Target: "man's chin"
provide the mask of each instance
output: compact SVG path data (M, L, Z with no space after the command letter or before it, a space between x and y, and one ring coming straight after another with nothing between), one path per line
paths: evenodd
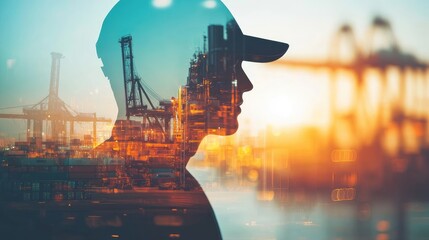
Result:
M225 132L225 136L227 136L235 134L237 132L238 128L234 128L236 129L227 129L229 130Z

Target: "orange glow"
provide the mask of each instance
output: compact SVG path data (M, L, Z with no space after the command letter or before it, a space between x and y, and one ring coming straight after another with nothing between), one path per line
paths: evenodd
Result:
M178 233L171 233L170 235L169 233L169 238L174 239L176 238L179 239L181 235Z
M274 191L260 191L262 192L258 192L258 200L263 201L272 201L274 199L274 195L275 195Z
M356 194L356 192L354 188L337 188L339 189L334 189L331 193L331 197L332 201L350 201L354 199Z
M331 160L334 162L352 162L356 161L358 155L356 150L352 149L340 149L336 150L333 150L331 154Z
M387 232L390 228L390 222L386 220L382 220L378 222L377 225L377 230L381 232Z
M183 218L179 216L173 215L156 215L153 220L156 226L161 226L178 227L183 225Z
M376 239L377 240L389 240L390 239L388 234L384 233L380 233L382 234L377 234Z
M258 180L259 176L259 175L258 171L254 170L250 170L247 175L247 176L249 180L254 182Z
M351 72L349 72L342 70L343 71L338 71L338 72L335 77L336 77L337 81L336 82L336 91L331 92L330 94L336 95L337 97L335 104L336 105L336 109L341 112L353 111L352 107L355 101L356 90L355 85L353 81L354 77Z
M257 124L250 127L259 130L269 124L274 126L283 127L298 127L311 125L326 126L329 118L329 102L326 100L330 98L327 86L328 78L326 72L313 72L285 69L272 68L265 68L254 65L248 69L248 75L252 77L252 81L254 89L244 95L244 103L242 106L241 118L247 119Z

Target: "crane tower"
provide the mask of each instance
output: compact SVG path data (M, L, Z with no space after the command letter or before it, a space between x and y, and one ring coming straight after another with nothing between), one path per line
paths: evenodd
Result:
M162 101L159 99L161 107L156 108L144 87L141 79L135 72L133 51L132 44L132 36L128 35L123 37L118 41L121 45L122 55L123 72L125 96L126 112L127 120L130 120L130 117L143 117L143 122L149 129L157 129L161 132L165 139L168 139L170 128L170 122L172 115L170 109L172 104L168 101ZM144 99L150 106L150 110L146 104L145 105ZM145 86L147 87L153 92L146 84Z
M122 53L123 69L124 85L126 101L126 114L128 121L131 116L141 116L143 112L147 109L147 105L143 103L142 93L146 94L146 93L141 84L140 78L135 74L134 67L133 55L132 46L132 36L125 36L120 39Z

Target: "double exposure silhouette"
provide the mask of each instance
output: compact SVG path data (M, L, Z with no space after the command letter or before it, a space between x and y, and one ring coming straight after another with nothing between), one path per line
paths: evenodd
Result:
M239 124L237 118L241 111L240 106L243 102L243 93L254 88L241 67L242 61L263 62L274 61L282 56L288 48L287 44L244 35L231 14L219 0L119 0L104 19L96 46L97 53L103 64L102 71L109 81L118 107L117 119L113 126L111 137L97 146L97 122L109 122L92 114L77 112L59 98L60 62L63 54L52 52L51 78L49 96L31 107L25 107L22 114L4 114L9 118L26 119L25 141L15 141L15 146L0 149L0 229L3 239L151 239L221 239L222 235L212 207L198 182L186 169L189 159L195 154L202 139L209 134L226 136L236 132ZM49 14L35 11L34 16L61 15L53 3L35 4L49 8ZM79 136L80 127L74 128L77 122L89 122L92 126L92 133ZM44 25L35 29L40 38L46 39L46 35L39 31L47 27L52 35L58 33ZM18 40L14 45L27 45L33 47L32 41L21 44ZM12 68L16 59L8 59L8 67ZM73 68L73 72L89 74L83 70ZM20 7L31 8L21 2ZM70 6L65 2L57 6Z
M135 183L140 180L143 185L167 188L200 189L199 185L186 169L187 162L195 153L199 144L207 134L228 135L235 133L238 127L237 117L241 112L240 106L243 102L243 93L252 89L252 85L241 67L242 61L269 62L280 58L288 48L287 44L244 35L229 11L220 1L203 1L199 0L166 2L162 4L146 1L120 0L104 20L97 44L97 52L103 63L103 71L110 82L118 107L117 119L110 139L98 147L97 155L109 154L118 155L128 159L128 164L137 166L139 161L147 164L147 172L152 174L150 179L139 176L131 180ZM199 191L199 195L203 201L202 206L207 210L197 223L190 224L192 234L184 235L194 239L220 239L221 235L212 209L203 192ZM155 236L161 237L163 233L161 228L151 230ZM166 178L155 178L153 173L163 171ZM180 177L175 181L171 173ZM171 169L170 173L165 174L165 169ZM155 106L158 99L160 106Z

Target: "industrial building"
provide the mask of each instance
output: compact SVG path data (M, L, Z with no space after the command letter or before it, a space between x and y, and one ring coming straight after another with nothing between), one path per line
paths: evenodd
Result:
M0 187L1 191L0 200L17 201L21 200L26 201L43 201L54 200L58 201L67 200L80 200L91 199L91 193L99 187L120 187L119 184L129 184L123 170L124 165L123 161L115 159L67 158L28 158L27 156L11 155L1 156L6 159L2 161L2 166L0 169Z
M25 200L35 200L49 198L56 199L61 193L64 198L83 198L83 194L69 193L70 188L66 188L68 193L58 192L57 188L45 187L61 184L65 181L74 186L101 186L113 185L123 187L135 183L141 186L150 186L164 181L153 176L165 176L158 174L163 169L167 169L168 175L179 185L184 186L186 181L185 170L187 161L196 151L203 137L209 134L227 135L237 130L237 85L234 64L241 56L240 50L235 47L242 34L234 21L229 21L226 27L226 39L224 27L220 25L208 25L208 36L204 36L204 49L195 53L190 63L188 79L185 86L180 87L178 97L167 100L161 99L136 73L134 63L132 36L124 36L120 40L122 55L123 78L126 97L126 119L115 121L110 139L97 146L97 122L109 122L110 120L74 111L58 97L60 61L63 56L59 53L52 53L51 81L49 95L39 103L30 108L25 108L22 114L2 114L0 117L9 118L27 119L27 141L17 142L13 149L4 152L2 157L4 162L2 169L3 189L10 189L5 192L21 191L19 197L13 197ZM82 139L74 138L74 123L80 121L93 123L92 135L87 135ZM199 186L194 180L189 180L188 186ZM50 194L32 189L39 189L52 190ZM82 179L83 183L78 183Z

